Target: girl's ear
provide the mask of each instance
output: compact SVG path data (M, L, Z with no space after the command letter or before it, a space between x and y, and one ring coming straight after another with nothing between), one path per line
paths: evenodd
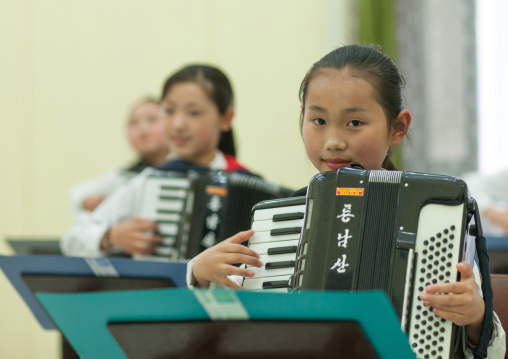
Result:
M220 129L222 132L226 132L230 130L232 121L234 116L234 108L232 107L228 107L225 112L221 117L220 124Z
M398 115L394 125L391 132L390 139L390 146L394 146L398 144L404 137L409 129L410 124L412 119L410 112L406 110L402 110Z

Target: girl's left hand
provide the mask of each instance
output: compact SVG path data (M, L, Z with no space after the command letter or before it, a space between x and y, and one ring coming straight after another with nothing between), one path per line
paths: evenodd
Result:
M466 326L466 332L468 339L471 343L476 345L481 332L485 309L483 298L479 294L473 271L468 262L461 262L456 265L457 270L461 273L461 277L460 282L430 285L425 288L426 292L420 295L424 305L433 308L433 312L438 316L444 319L452 321L455 325Z

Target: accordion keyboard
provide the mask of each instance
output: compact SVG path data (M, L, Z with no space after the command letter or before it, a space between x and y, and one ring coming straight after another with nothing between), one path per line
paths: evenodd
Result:
M155 250L154 255L163 256L176 259L178 253L175 246L182 221L182 216L185 212L186 201L189 193L190 181L188 178L177 178L150 176L147 180L146 184L144 188L139 209L139 217L146 218L152 220L158 224L158 230L163 239L161 244Z
M244 278L243 286L249 290L267 290L273 292L287 292L289 287L289 282L294 272L295 261L297 248L304 219L305 204L282 207L261 209L254 210L252 229L256 232L249 241L249 247L258 253L261 261L264 265L260 268L246 266L255 273L255 276L250 278Z

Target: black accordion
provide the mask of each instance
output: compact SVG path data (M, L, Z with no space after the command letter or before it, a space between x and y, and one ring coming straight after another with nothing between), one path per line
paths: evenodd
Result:
M155 248L154 256L169 258L173 260L191 258L208 248L240 231L249 229L251 222L251 209L253 205L261 201L289 196L292 191L283 187L268 182L256 176L232 172L212 171L201 173L193 171L184 172L162 171L154 171L146 179L139 201L137 215L143 218L150 219L158 223L158 230L163 239L161 244Z
M261 260L265 265L261 268L250 267L255 273L254 278L244 278L243 285L246 289L278 291L299 290L345 290L349 291L382 290L387 293L401 321L401 327L408 334L411 345L419 358L448 358L452 352L458 330L452 322L439 318L423 305L419 297L426 285L460 280L455 264L466 259L472 266L476 252L474 238L469 236L469 224L473 216L474 202L469 196L466 184L458 178L445 176L395 171L376 171L352 168L341 168L336 172L327 172L316 175L309 184L306 197L297 197L262 202L254 206L252 228L255 232L248 245L260 254Z

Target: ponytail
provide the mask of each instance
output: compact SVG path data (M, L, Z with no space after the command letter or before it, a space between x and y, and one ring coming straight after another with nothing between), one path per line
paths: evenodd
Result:
M389 171L396 171L398 170L395 166L391 160L389 153L385 158L382 164L382 168L383 168Z
M231 129L225 132L221 132L221 134L219 142L218 149L225 154L232 155L230 156L236 157L236 149L234 139L233 130Z

